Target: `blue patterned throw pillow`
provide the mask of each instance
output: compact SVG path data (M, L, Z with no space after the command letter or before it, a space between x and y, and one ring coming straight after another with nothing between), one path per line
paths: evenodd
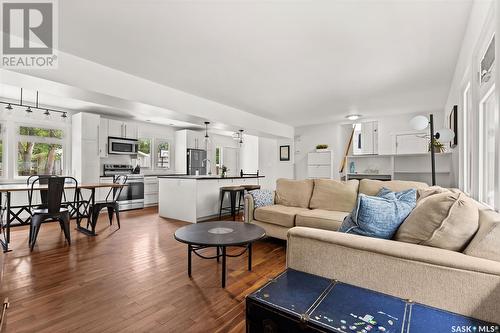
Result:
M260 190L254 190L247 192L253 197L254 203L254 207L255 209L260 207L269 206L274 204L273 196L273 192L269 190L264 190L258 189Z
M400 192L393 192L384 188L375 196L368 196L361 193L358 197L357 204L352 213L345 218L339 231L342 232L372 237L387 239L391 239L399 227L416 205L416 189L412 189Z

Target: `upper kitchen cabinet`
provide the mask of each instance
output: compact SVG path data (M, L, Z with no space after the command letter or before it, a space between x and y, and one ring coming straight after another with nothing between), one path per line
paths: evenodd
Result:
M206 149L204 139L204 133L191 130L180 130L176 132L176 143L178 139L181 142L185 142L185 147L182 148L187 149Z
M204 133L190 130L178 130L175 134L175 169L176 173L185 174L187 173L187 149L206 149L204 138Z
M100 116L95 114L83 113L79 113L72 116L72 143L72 174L79 182L86 183L95 183L99 182L100 164L99 137L100 131Z
M126 122L112 119L108 119L108 136L114 137L134 139L138 139L138 128L136 123L130 122Z
M99 148L99 153L100 157L107 157L108 155L108 130L109 120L101 117L100 120L99 130L98 134Z
M378 122L375 121L371 122L367 122L359 123L355 124L354 134L353 139L353 155L363 155L378 154Z

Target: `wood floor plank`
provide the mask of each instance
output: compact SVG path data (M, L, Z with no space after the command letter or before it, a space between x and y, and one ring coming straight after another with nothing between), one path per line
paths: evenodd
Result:
M12 228L11 251L3 255L3 263L0 279L0 298L9 297L10 304L5 332L109 332L205 332L236 333L245 331L244 301L246 296L285 268L285 242L269 239L256 242L253 248L253 267L251 272L247 271L247 255L228 259L227 285L225 289L220 288L221 265L214 260L204 260L193 256L193 277L187 278L187 250L185 245L173 240L173 234L176 229L188 223L160 218L155 207L142 210L121 213L121 229L117 230L116 224L109 226L106 213L100 216L97 228L98 237L89 237L72 230L72 245L67 245L58 224L48 223L42 226L34 252L30 252L28 246L28 229L24 227ZM227 250L233 254L239 253L241 249L236 248Z

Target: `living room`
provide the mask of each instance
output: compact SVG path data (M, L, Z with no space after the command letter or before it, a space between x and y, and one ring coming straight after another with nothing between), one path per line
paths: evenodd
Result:
M496 62L500 6L495 0L225 1L114 1L1 0L2 30L2 65L0 69L0 253L0 332L500 332L500 127Z

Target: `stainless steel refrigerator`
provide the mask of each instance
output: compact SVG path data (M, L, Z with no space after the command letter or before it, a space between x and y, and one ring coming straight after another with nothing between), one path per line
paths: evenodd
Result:
M207 154L206 150L196 149L187 149L187 171L188 175L196 175L197 170L199 175L206 175L206 162Z

